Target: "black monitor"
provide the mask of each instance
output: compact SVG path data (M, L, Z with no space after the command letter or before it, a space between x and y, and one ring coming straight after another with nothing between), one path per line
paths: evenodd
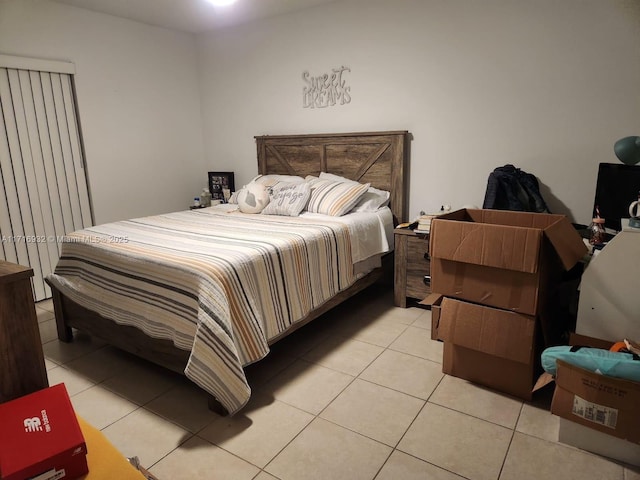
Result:
M597 205L601 217L605 219L605 228L613 230L617 232L621 230L621 218L629 218L629 206L633 201L638 200L638 194L640 190L640 166L621 164L599 163L593 214L595 218Z

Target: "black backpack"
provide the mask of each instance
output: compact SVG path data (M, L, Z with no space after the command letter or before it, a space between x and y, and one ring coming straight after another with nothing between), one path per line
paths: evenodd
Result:
M504 165L506 166L496 168L489 176L487 186L483 207L485 209L511 210L541 213L550 213L545 201L540 193L538 179L533 175L525 172L511 164Z

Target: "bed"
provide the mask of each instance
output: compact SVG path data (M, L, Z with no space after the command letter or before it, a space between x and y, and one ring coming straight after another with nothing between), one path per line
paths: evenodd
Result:
M385 255L381 266L367 267L367 252L353 237L358 230L341 217L322 222L312 214L295 217L240 214L232 206L222 206L113 223L70 234L55 273L47 280L52 289L58 336L61 341L72 342L74 328L87 333L112 345L187 376L209 394L209 407L220 414L233 414L244 406L251 393L242 368L268 355L269 346L392 272L388 265L392 255ZM339 134L257 136L258 174L309 176L327 172L390 192L389 215L392 226L407 219L406 184L409 133L404 131ZM201 268L203 257L216 264L215 270ZM356 259L365 265L363 272L352 267ZM308 234L315 239L313 244L299 239ZM215 223L215 234L202 234ZM277 285L263 294L265 283ZM266 239L254 232L270 232ZM366 239L368 230L358 227ZM132 237L136 242L118 241ZM213 242L216 254L210 254Z

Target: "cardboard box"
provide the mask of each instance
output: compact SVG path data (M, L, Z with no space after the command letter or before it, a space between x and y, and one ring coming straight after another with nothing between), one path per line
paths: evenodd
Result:
M4 480L23 480L35 477L39 480L65 479L69 480L77 478L88 472L86 457L86 445L64 383L30 394L0 405L0 477Z
M535 390L556 381L556 387L550 411L560 417L559 441L581 449L631 464L640 466L640 441L632 442L615 437L628 436L622 431L629 429L637 431L640 420L640 410L632 408L640 398L632 398L640 389L640 383L621 380L592 373L559 360L556 378L545 372L539 377ZM583 335L571 333L569 344L608 349L615 343ZM631 409L622 413L623 420L619 420L621 412L612 410L621 404L632 405ZM628 422L631 417L630 424L618 426L619 421ZM560 379L560 388L558 384L558 375ZM575 394L572 390L581 392Z
M609 435L623 439L640 445L640 383L617 378L604 376L558 360L555 380L556 386L551 407L551 412L561 417Z
M536 315L542 311L547 292L560 277L563 271L571 268L587 253L587 249L579 235L566 216L512 211L464 209L442 215L432 221L430 239L432 290L447 296L530 315Z
M537 322L535 317L465 302L445 297L442 301L437 336L444 341L443 372L455 376L465 379L526 400L531 399L533 386L539 372L539 354L537 346Z

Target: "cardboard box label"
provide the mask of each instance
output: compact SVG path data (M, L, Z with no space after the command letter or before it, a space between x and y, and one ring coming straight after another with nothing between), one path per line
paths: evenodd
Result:
M616 428L618 413L617 409L609 407L585 400L577 395L574 395L572 413L577 416L589 421L614 429Z
M66 473L64 469L58 470L54 468L37 476L30 479L31 480L57 480L66 476Z

